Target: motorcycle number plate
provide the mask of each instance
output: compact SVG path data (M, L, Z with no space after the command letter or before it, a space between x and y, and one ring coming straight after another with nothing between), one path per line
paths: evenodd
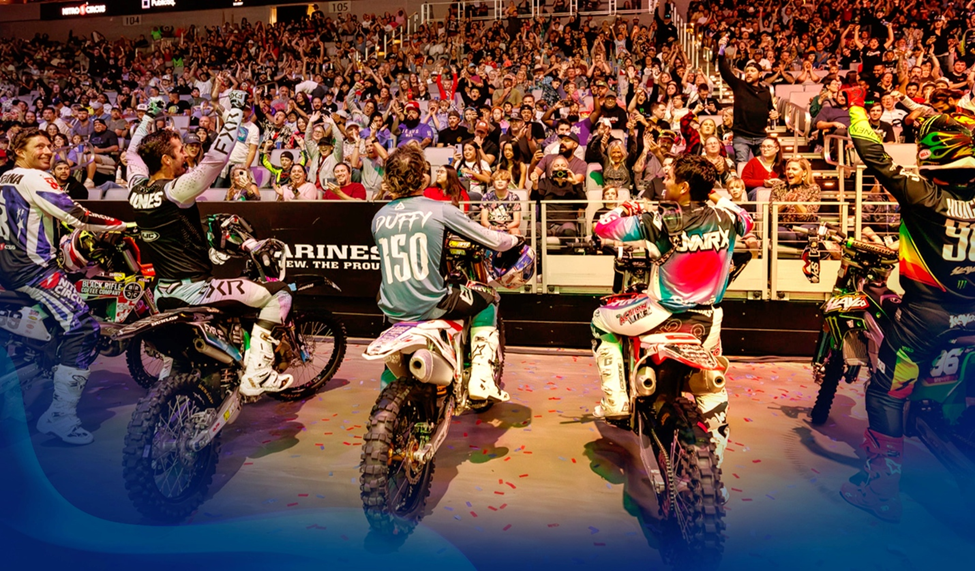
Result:
M388 342L396 339L406 332L414 328L416 324L411 322L405 322L394 325L382 333L382 334L377 340L377 342Z

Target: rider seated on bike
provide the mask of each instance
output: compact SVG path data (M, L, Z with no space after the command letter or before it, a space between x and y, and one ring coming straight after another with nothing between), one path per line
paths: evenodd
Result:
M131 191L129 201L135 211L144 249L150 253L157 277L156 298L160 308L201 305L236 308L260 308L259 317L253 328L239 392L246 396L256 396L268 391L275 392L288 388L293 382L292 376L279 373L272 368L274 341L270 333L275 325L283 323L291 307L291 298L283 282L261 284L243 278L213 279L209 244L197 204L197 198L208 189L223 169L236 140L248 94L241 91L231 91L230 98L232 108L226 112L223 127L210 149L196 168L188 172L182 140L176 131L166 129L146 134L161 109L154 101L134 135L127 152ZM259 251L265 244L251 239L240 245L246 251Z
M676 202L680 207L680 221L675 228L660 210L645 211L640 203L626 202L604 215L595 226L594 233L603 239L623 242L645 240L649 256L659 260L654 264L647 293L674 315L661 326L670 331L687 331L702 340L705 348L720 357L720 327L723 313L719 305L726 290L735 242L751 232L754 223L748 213L728 199L715 196L709 201L717 176L716 168L703 156L690 155L680 157L666 174L664 200ZM624 417L630 415L620 340L609 325L604 323L597 310L592 323L593 345L604 397L595 410L596 417ZM716 445L719 463L723 456L729 433L726 417L728 397L724 388L716 393L695 395L697 404L708 424Z
M45 133L35 128L27 128L18 133L11 142L10 149L16 157L15 168L0 177L0 286L26 294L41 304L63 329L57 353L57 364L53 371L53 399L49 409L38 419L37 430L43 433L53 433L67 443L80 445L92 442L93 436L82 427L76 409L90 373L89 368L97 353L99 326L62 267L59 259L58 220L74 228L96 232L124 231L127 225L119 220L91 213L71 199L48 172L53 154L50 140Z
M862 447L868 457L858 483L843 484L841 494L847 501L887 521L900 521L899 482L902 470L904 401L909 397L925 363L930 363L950 338L975 333L975 250L970 235L975 222L975 140L973 119L965 115L937 115L922 121L917 138L917 164L920 177L893 163L871 126L860 101L852 105L850 135L855 148L868 170L900 205L900 284L905 293L881 345L878 364L866 389L866 406L869 424Z
M469 219L461 210L449 203L423 197L430 166L417 145L406 145L395 150L386 161L385 185L393 200L377 213L372 222L372 233L380 253L382 278L379 295L379 307L391 322L470 319L471 341L471 372L468 390L471 399L507 401L510 396L495 383L495 372L499 364L499 333L497 329L497 296L490 288L482 288L472 282L466 284L447 284L439 271L442 266L445 231L453 232L493 250L504 252L517 248L520 252L525 239L504 233L487 229ZM387 369L383 375L383 385L390 383L392 373Z

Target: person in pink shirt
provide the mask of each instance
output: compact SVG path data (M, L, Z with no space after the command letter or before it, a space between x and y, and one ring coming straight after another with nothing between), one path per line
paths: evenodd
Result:
M315 185L308 181L305 169L302 165L294 164L291 168L289 182L283 185L274 185L274 189L278 196L277 201L310 200L317 200L319 197L319 192Z
M367 200L366 188L360 183L351 182L351 168L346 162L336 164L333 170L335 178L335 183L329 182L327 185L324 197L325 200Z

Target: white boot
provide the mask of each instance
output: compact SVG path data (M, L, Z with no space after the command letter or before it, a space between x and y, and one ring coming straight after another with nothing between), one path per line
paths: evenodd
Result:
M52 403L49 408L39 419L37 423L37 431L46 434L53 434L70 444L83 445L93 442L93 435L82 428L80 420L77 415L76 409L89 375L89 371L60 365L53 370L53 387L54 391Z
M293 382L293 376L280 373L273 369L275 342L269 330L255 324L252 330L250 341L250 346L245 356L245 370L240 382L240 394L247 396L257 396L265 392L278 392L289 388Z
M484 400L491 399L504 402L509 400L509 394L498 387L495 381L496 364L498 360L499 344L499 333L496 327L471 327L471 371L468 389L470 398L474 400Z
M625 417L629 415L629 400L623 378L623 359L620 345L602 340L594 353L600 375L601 387L604 394L602 402L594 408L594 416L598 418L615 417Z

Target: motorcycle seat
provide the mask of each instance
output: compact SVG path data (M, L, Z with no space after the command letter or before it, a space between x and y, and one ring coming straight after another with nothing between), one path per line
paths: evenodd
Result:
M157 299L156 304L160 312L164 312L189 306L190 304L181 299L173 297L162 297Z
M38 302L26 294L11 290L0 290L0 302L6 305L33 306Z
M867 284L864 288L864 292L876 303L881 307L884 312L888 317L892 317L901 303L900 296L882 284Z

